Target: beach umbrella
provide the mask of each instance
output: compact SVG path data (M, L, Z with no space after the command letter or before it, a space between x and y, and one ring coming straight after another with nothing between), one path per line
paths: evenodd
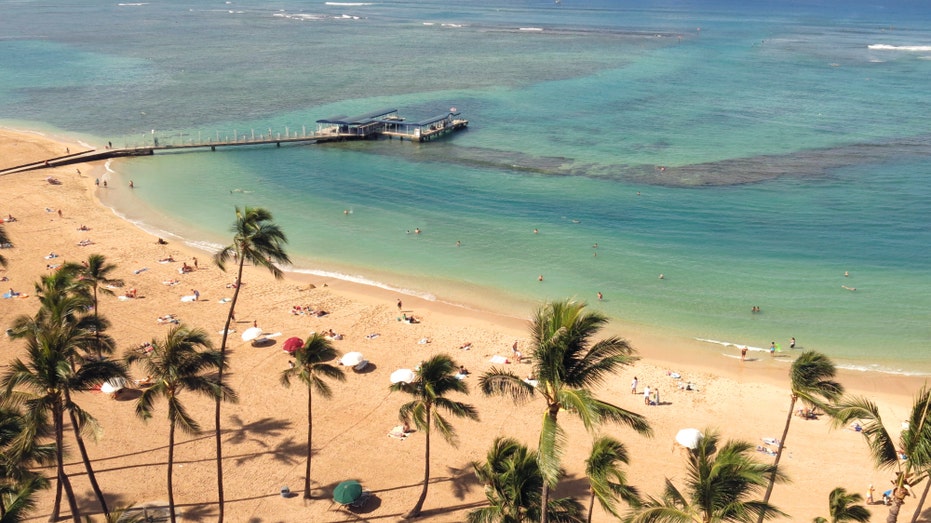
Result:
M699 441L703 438L703 434L698 429L690 428L679 430L675 437L675 442L682 446L693 450L697 448Z
M335 502L343 505L347 505L355 502L362 496L362 487L359 481L355 480L348 480L340 483L334 488L333 498Z
M292 355L297 349L301 348L304 344L304 340L298 337L293 337L286 339L282 346L282 349Z
M392 384L399 383L411 383L415 377L415 373L410 369L399 369L390 374L390 380Z
M102 393L109 394L115 393L126 387L126 379L119 377L115 377L108 380L101 385L100 389Z
M342 356L340 363L345 366L353 366L357 365L363 361L364 357L362 353L358 352L349 352Z
M244 331L242 335L242 340L246 342L251 341L259 337L263 333L263 329L258 327L251 327Z

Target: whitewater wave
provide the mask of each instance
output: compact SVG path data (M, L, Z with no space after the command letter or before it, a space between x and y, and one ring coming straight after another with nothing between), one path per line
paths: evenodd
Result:
M885 44L872 44L868 45L868 49L873 50L894 51L917 52L931 52L931 45L921 45L901 46L897 46Z
M373 5L372 3L352 2L325 2L325 5L336 6L368 6Z
M836 363L836 368L846 370L864 372L877 372L887 374L905 376L926 376L931 375L927 372L911 371L898 367L894 367L877 363L870 364ZM745 347L750 351L769 352L768 348L757 347L725 341L695 337L694 339L697 341L719 345L726 347L733 347L739 349ZM776 362L787 363L793 361L782 358L777 358Z
M740 349L746 347L750 351L768 352L768 348L756 347L751 346L746 344L740 344L733 342L723 341L696 337L695 340L698 341L720 345L726 347L732 347Z
M436 302L437 298L434 294L396 287L374 280L369 279L358 275L352 275L330 271L297 268L291 267L282 269L288 272L299 274L305 274L336 279L353 283L384 289L404 295L417 297L432 302Z

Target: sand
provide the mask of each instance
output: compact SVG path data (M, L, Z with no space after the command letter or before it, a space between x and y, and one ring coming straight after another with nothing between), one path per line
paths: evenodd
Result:
M516 407L508 399L483 397L474 388L493 355L509 356L512 342L527 346L527 319L471 310L333 279L307 276L276 281L265 272L247 266L230 345L231 367L228 382L239 394L239 404L223 406L226 514L228 522L399 521L416 502L423 479L424 436L418 432L401 441L387 436L406 397L388 390L390 373L399 368L409 368L433 354L446 353L470 370L471 396L456 398L476 405L482 421L454 420L460 446L433 439L430 488L422 520L455 522L486 501L470 462L482 459L495 436L511 436L535 447L543 406L540 399ZM99 253L118 266L115 275L137 292L137 299L102 296L100 310L112 323L120 354L168 331L156 318L172 313L187 325L206 328L218 345L234 276L213 265L210 254L174 241L160 246L154 237L118 217L98 202L95 181L103 172L102 164L83 164L0 177L0 216L14 215L18 221L3 225L16 248L0 251L8 260L1 289L32 293L35 281L53 265ZM761 438L780 436L789 406L788 372L791 353L741 363L734 348L721 350L732 354L711 357L692 340L669 337L632 326L612 324L608 331L627 337L643 359L597 391L599 396L647 417L656 435L647 439L624 427L604 426L601 431L624 440L632 457L627 477L644 492L658 495L667 476L678 483L684 476L684 457L672 448L675 433L684 427L719 428L725 438L738 438L762 445ZM131 390L115 400L99 392L83 392L74 399L100 421L100 440L88 444L97 477L112 507L166 499L167 421L163 403L147 423L134 415L135 394ZM794 417L781 467L793 483L776 487L771 501L799 522L827 513L827 495L837 485L861 493L872 482L881 493L889 482L889 473L874 472L862 436L850 430L832 430L826 419L806 421ZM361 351L372 364L363 374L348 370L345 383L333 383L333 398L315 397L312 477L315 499L305 503L300 496L281 497L282 486L299 493L303 484L306 437L306 387L283 388L278 379L290 359L280 348L285 339L331 329L344 336L333 343L341 352ZM213 521L217 512L212 402L190 394L182 399L205 431L197 435L180 434L176 450L175 497L183 521ZM866 372L843 372L839 378L849 390L870 396L882 406L884 419L894 429L902 420L923 380ZM0 131L0 168L56 156L81 148L76 142L20 131ZM584 463L591 439L579 422L565 414L559 418L569 436L560 495L587 496ZM333 486L346 479L359 479L374 497L352 515L330 502ZM72 452L67 467L85 515L99 511L76 452ZM35 298L0 299L0 323L6 328L16 316L36 312ZM240 334L254 322L273 337L274 345L258 348L242 341ZM659 387L662 406L645 406L641 396L629 393L633 376L644 386ZM34 520L47 520L55 490L41 493ZM3 364L22 353L21 344L0 336ZM329 311L324 317L290 314L295 304ZM398 321L397 299L403 299L403 310L422 321L413 325ZM179 275L182 262L193 266L196 257L198 270ZM520 375L529 374L529 364L509 364ZM682 381L692 381L697 391L679 390ZM611 520L596 507L593 521ZM180 301L198 289L200 301ZM49 175L61 179L61 186L45 182ZM471 341L470 351L458 348ZM886 513L878 504L873 513Z

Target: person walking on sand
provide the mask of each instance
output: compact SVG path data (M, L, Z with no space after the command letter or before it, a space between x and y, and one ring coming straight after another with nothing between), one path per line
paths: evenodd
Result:
M771 342L771 346L769 349L770 354L771 354L774 358L776 350L775 342Z
M748 351L748 350L747 346L745 346L741 348L741 360L745 360L746 359L746 355Z
M795 337L791 337L790 340L790 349L794 349L796 346L796 341Z
M398 299L397 301L397 305L398 311L401 311L402 309L402 303L401 299Z
M657 406L661 405L660 404L660 398L658 389L657 387L654 391L654 404Z
M644 404L648 406L650 405L651 395L651 390L649 386L648 385L644 387L643 392Z
M631 383L631 394L636 394L637 392L638 378L634 376Z
M192 292L194 297L194 301L199 301L200 295L199 291L195 289L192 289Z

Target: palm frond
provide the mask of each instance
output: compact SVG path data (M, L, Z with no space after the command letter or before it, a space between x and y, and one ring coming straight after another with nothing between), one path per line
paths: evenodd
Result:
M834 406L834 416L832 422L833 426L843 426L855 421L861 424L861 433L868 443L876 468L892 468L897 466L899 461L894 440L884 426L877 405L867 398L863 397L845 397Z

